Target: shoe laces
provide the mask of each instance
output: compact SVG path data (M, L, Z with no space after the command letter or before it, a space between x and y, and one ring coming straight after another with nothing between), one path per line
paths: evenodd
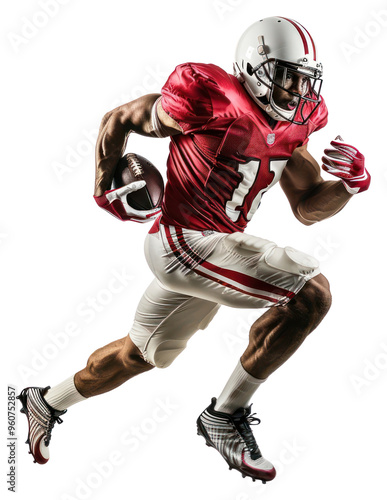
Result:
M61 424L63 421L59 416L52 413L51 414L46 430L44 444L48 447L51 439L51 434L55 423Z
M235 426L237 430L246 444L247 449L249 450L252 458L255 459L259 458L261 454L252 431L250 427L252 425L259 425L261 421L260 419L256 417L256 413L250 415L251 409L251 404L250 407L243 409L243 414L240 416L235 416L233 420L234 420Z

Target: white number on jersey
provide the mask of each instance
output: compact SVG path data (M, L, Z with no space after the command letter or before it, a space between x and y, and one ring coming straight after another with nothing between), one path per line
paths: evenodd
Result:
M259 184L259 170L265 166L262 164L261 160L253 160L245 164L239 164L238 169L243 175L243 179L234 191L231 199L226 204L226 212L228 216L233 222L237 222L246 197L257 181ZM263 194L269 190L272 186L278 182L287 163L288 159L269 160L267 167L274 175L273 179L268 186L263 186L259 190L247 212L247 220L251 220L253 216L260 204Z

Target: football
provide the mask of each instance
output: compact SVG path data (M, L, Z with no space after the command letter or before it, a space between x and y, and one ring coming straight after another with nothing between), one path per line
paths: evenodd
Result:
M118 164L114 175L113 188L118 188L136 181L144 180L147 185L137 191L127 194L127 203L133 208L137 210L149 210L155 208L160 207L162 202L164 191L164 184L162 176L156 167L149 161L145 158L137 154L129 153L122 157Z

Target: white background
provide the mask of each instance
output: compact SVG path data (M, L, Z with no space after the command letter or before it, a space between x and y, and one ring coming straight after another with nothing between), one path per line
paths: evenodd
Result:
M120 222L98 208L93 199L95 132L105 111L147 92L158 92L170 72L183 61L212 62L231 72L235 45L242 31L255 20L272 15L290 16L305 25L317 42L326 75L322 91L331 114L328 126L311 138L309 150L319 160L329 141L339 134L364 152L373 180L369 192L356 196L338 216L309 228L295 220L279 185L268 194L247 231L308 252L320 259L322 270L331 283L334 300L330 314L288 363L275 373L255 394L253 407L263 423L254 430L264 454L277 464L278 477L265 487L228 471L227 464L196 435L195 421L198 414L218 395L246 345L249 326L260 312L222 308L208 329L193 338L188 348L167 371L153 370L112 392L72 407L53 434L50 462L44 466L33 464L24 442L27 430L25 418L19 414L18 493L19 499L79 499L134 498L239 500L293 498L301 500L385 498L386 440L386 401L387 337L385 325L385 219L387 184L384 129L386 68L387 6L374 0L356 5L349 1L312 5L299 1L257 2L253 0L139 1L51 1L50 17L43 14L42 2L21 0L1 6L2 114L2 143L0 244L4 354L3 411L2 491L6 490L6 384L47 386L56 384L82 368L93 350L128 333L138 300L151 279L141 247L149 226ZM169 141L130 137L129 149L150 158L164 174ZM109 287L118 273L124 278L121 290L111 294ZM92 315L85 301L97 297L100 310ZM171 409L158 409L160 402Z

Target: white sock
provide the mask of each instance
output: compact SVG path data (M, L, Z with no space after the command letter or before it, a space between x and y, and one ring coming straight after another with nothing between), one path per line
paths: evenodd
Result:
M47 403L55 409L62 411L73 405L86 399L87 399L80 394L76 388L74 382L74 375L73 375L61 383L48 390L48 391L44 397Z
M219 397L215 406L215 410L230 414L241 407L246 408L249 404L251 398L258 388L266 379L262 380L255 378L246 372L242 365L240 359L235 369Z

